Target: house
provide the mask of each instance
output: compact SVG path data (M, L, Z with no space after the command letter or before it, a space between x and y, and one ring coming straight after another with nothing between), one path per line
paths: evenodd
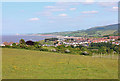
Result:
M0 46L4 46L6 45L2 44Z
M5 46L10 44L7 42L3 42L3 43Z
M12 46L12 44L15 42L9 42L9 45Z
M20 43L16 42L16 46L17 45Z
M115 40L120 38L120 36L109 36L110 39L115 39Z
M3 42L3 46L10 45L8 46L12 46L13 42Z

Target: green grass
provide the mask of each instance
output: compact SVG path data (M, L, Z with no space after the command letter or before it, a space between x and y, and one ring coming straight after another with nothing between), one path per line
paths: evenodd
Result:
M3 79L117 79L118 77L118 61L117 59L103 58L94 58L90 56L74 55L62 54L58 53L46 52L30 50L18 49L6 48L2 48L3 52L2 54L3 56L3 66L2 64L3 70L3 75L2 73Z
M56 49L54 47L50 46L51 47L44 46L41 48L48 49L48 51L51 51L51 49Z

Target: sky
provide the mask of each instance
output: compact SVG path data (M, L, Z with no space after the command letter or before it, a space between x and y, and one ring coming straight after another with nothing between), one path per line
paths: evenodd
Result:
M118 3L116 2L3 2L2 7L2 34L5 35L25 34L40 33L48 33L55 32L68 31L72 31L86 29L93 27L99 26L103 26L113 24L117 24L118 22Z

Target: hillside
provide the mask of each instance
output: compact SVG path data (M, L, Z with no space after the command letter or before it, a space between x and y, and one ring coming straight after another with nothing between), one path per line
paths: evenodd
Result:
M98 36L111 35L117 35L118 25L119 24L115 24L111 25L103 26L88 28L90 29L84 30L72 31L58 32L50 33L48 34L56 35L69 36Z
M17 49L6 48L2 48L2 68L2 78L5 79L117 79L118 77L118 61L117 59L107 58L102 58L94 57L94 58L90 56L74 55L62 54L51 52L35 51L31 50Z

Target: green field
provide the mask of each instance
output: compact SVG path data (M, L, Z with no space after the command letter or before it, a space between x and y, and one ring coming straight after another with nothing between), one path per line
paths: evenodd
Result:
M6 48L2 48L3 52L2 54L3 56L3 63L2 67L3 67L2 73L3 79L117 79L118 77L118 61L117 59L105 58L94 58L91 56L74 55L62 54L58 53L46 52L30 50L18 49Z

